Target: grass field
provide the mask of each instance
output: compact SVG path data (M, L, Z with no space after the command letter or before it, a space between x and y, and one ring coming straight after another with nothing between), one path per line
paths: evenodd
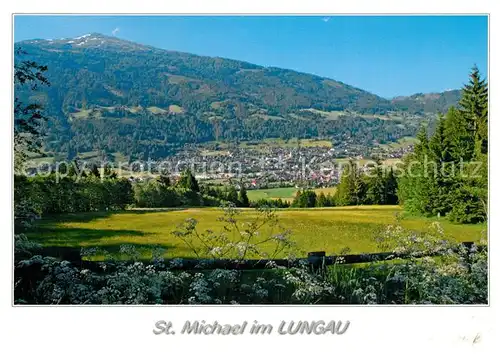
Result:
M252 190L248 190L247 193L249 200L254 201L262 199L276 199L280 198L286 200L293 199L298 189L291 187L287 187L283 188L260 189Z
M298 189L293 187L286 187L284 188L258 189L254 190L248 190L247 193L249 200L256 201L262 199L276 199L280 198L287 201L292 201L297 193ZM330 187L326 188L317 188L313 190L318 194L322 192L326 195L329 194L335 194L336 190L336 187Z
M45 247L64 247L77 248L98 247L112 253L116 253L122 244L144 247L140 256L146 259L151 257L151 246L159 246L165 249L165 257L192 257L193 253L182 241L171 233L182 222L189 217L198 220L197 230L201 232L206 230L221 231L223 226L217 219L223 214L219 208L192 208L169 210L134 210L116 213L87 213L42 219L28 235L31 240L41 243ZM292 232L290 238L296 243L297 255L304 256L310 251L325 251L329 254L338 253L347 248L353 253L374 252L378 251L375 238L387 225L396 223L396 215L402 211L398 206L367 206L365 207L348 207L277 210L281 227ZM447 236L458 241L478 241L487 225L455 225L441 218L440 222ZM399 221L404 228L420 231L427 229L435 219L406 217ZM257 211L246 209L238 217L238 226L257 217ZM277 226L273 229L263 228L258 236L263 238L281 231ZM275 247L270 244L263 249L270 252Z
M408 147L417 143L419 139L412 137L402 137L404 138L400 138L397 142L393 142L379 145L381 147L390 150L394 150Z

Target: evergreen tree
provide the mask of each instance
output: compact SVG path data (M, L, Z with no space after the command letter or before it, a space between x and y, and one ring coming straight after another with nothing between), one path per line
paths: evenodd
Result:
M329 207L337 205L336 204L336 199L335 194L333 195L329 193L326 196L326 202L327 202L326 206L330 206Z
M474 136L476 151L476 155L480 153L487 153L488 139L488 88L485 79L482 79L477 66L474 66L471 71L469 82L464 87L462 91L462 96L459 102L460 110L467 122L468 128Z
M432 196L429 201L430 214L434 215L445 215L451 209L450 194L453 189L453 185L456 174L454 170L456 167L452 160L445 127L446 123L444 117L440 117L434 134L429 142L429 158L432 162L431 167L433 168L429 172L427 178L429 182L429 190Z
M470 77L469 83L465 85L460 102L460 112L468 123L468 127L471 134L474 138L474 155L469 163L465 167L465 172L457 182L453 195L452 209L450 213L450 219L454 221L465 223L474 223L486 221L487 216L488 194L488 90L486 81L480 77L479 71L476 66L472 70Z
M301 200L301 194L302 194L301 190L298 190L291 205L293 207L298 207L299 200Z
M398 201L403 204L406 210L412 213L419 214L431 215L430 200L432 196L429 177L429 169L433 170L431 162L429 160L430 156L429 141L426 128L422 126L417 135L418 142L414 145L414 151L403 158L403 172L400 176L398 182Z
M236 189L232 184L231 186L227 187L226 192L226 196L224 199L236 205L238 205L239 204L238 193Z
M302 208L311 208L316 206L317 202L317 197L315 192L311 190L305 190L301 191L298 191L296 195L292 204L293 207Z
M454 107L451 107L446 114L445 125L445 136L451 157L458 164L460 160L469 161L474 157L474 144L475 138L472 132L468 128L468 123L462 113Z
M385 178L385 204L391 205L395 205L398 204L398 195L397 197L398 182L396 176L392 167L391 168L387 174Z
M418 141L419 142L415 144L414 149L414 153L416 157L420 157L428 153L429 143L428 135L426 127L422 125L419 130L416 137Z
M475 223L485 221L487 214L488 171L487 156L488 133L487 128L488 120L488 94L487 83L480 77L478 69L473 67L469 83L465 85L459 105L459 109L450 108L445 117L438 120L434 135L429 140L425 131L421 129L418 135L419 143L415 144L414 152L404 158L404 173L398 178L398 198L407 211L428 215L447 215L450 220L463 223Z
M188 189L195 192L199 192L199 187L198 183L196 179L189 169L186 169L181 175L180 179L178 180L177 184L179 187Z
M362 203L364 191L364 184L359 170L354 162L350 159L349 165L344 168L339 186L338 185L337 200L337 205L358 205Z
M316 206L319 207L324 207L328 206L328 201L324 193L322 191L317 198L316 202Z
M240 206L244 207L248 207L249 205L249 200L247 194L247 192L243 184L242 184L239 191L239 198L238 198Z
M366 190L366 194L364 200L363 199L364 204L381 205L386 204L386 191L385 178L384 178L382 166L379 163L375 168L375 173L372 172L370 175L365 177Z

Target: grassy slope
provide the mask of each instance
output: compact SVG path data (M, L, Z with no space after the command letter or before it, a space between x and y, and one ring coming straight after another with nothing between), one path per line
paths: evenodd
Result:
M263 199L275 199L279 198L284 199L289 199L294 197L297 191L297 189L293 187L288 187L284 188L278 188L264 189L248 190L247 192L248 198L252 201Z
M291 187L287 187L285 188L259 189L253 190L248 190L247 193L248 196L251 201L255 201L261 199L275 199L282 198L280 199L291 201L295 196L298 190L297 188ZM336 190L336 187L330 187L326 188L317 188L313 190L318 194L322 192L326 195L329 194L335 194Z
M41 243L45 246L72 247L101 247L115 253L121 244L128 244L142 246L158 245L166 249L165 257L194 256L181 240L171 234L177 225L187 218L196 218L199 222L197 229L202 232L208 229L220 232L222 225L217 219L221 214L221 210L214 208L191 208L193 209L174 210L142 211L138 210L119 213L93 213L65 216L57 220L48 218L41 221L29 236L32 240ZM280 210L278 213L281 226L292 231L291 238L296 242L298 255L304 256L307 252L325 250L328 254L337 253L348 247L351 253L374 252L378 251L374 238L387 224L396 224L396 214L402 210L395 206L367 206L359 207L325 208ZM482 230L486 229L486 225L456 225L440 219L446 234L459 241L475 241L480 239ZM417 230L425 230L435 220L411 217L401 220L402 227ZM257 215L255 210L244 210L238 219L241 223L252 219ZM261 229L261 238L281 230ZM144 250L143 257L150 257L150 251ZM265 251L271 251L274 247L269 246Z

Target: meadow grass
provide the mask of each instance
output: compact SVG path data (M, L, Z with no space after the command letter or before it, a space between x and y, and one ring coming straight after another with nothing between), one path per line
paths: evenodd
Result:
M293 199L298 190L297 188L291 187L285 187L283 188L260 189L252 190L248 190L247 193L249 200L254 201L262 199L279 199L277 198L286 199Z
M247 194L250 201L256 201L262 199L276 199L280 198L285 201L292 201L296 195L299 189L292 187L285 187L283 188L260 189L252 190L248 190ZM329 194L334 195L336 191L336 187L328 187L324 188L317 188L313 189L316 194L323 193L326 195Z
M209 229L216 232L223 230L223 224L217 219L224 214L220 208L190 208L184 209L131 210L113 213L85 213L46 218L40 220L28 234L30 239L41 244L45 247L55 247L82 248L98 247L113 254L117 253L121 245L133 245L141 248L141 258L151 258L151 247L162 247L165 251L163 256L168 258L181 257L194 257L193 252L177 237L172 234L176 227L189 217L198 220L197 231L203 232ZM311 251L324 251L328 254L337 254L343 251L350 253L367 253L379 251L376 239L387 225L399 223L405 228L418 231L425 231L435 219L416 217L408 217L398 218L397 214L402 212L402 208L395 206L361 206L359 207L345 207L302 209L283 209L277 211L279 225L272 228L266 226L260 230L257 240L262 239L285 230L291 230L290 239L295 243L296 255L302 257ZM457 241L478 241L483 235L486 225L458 225L441 218L440 222L447 236ZM243 223L253 220L258 216L258 211L251 209L243 209L237 218L239 227L243 227ZM263 244L264 251L272 253L276 244Z

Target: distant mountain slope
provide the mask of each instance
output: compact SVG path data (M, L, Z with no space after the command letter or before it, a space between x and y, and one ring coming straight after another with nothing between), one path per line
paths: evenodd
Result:
M432 93L426 94L420 93L409 96L403 96L394 98L391 102L397 110L401 110L406 111L420 113L437 113L435 112L444 113L452 106L456 105L460 98L461 94L461 90L450 90L440 93Z
M64 112L90 105L107 106L119 105L168 108L172 104L190 112L196 112L200 110L218 112L213 108L232 104L243 104L250 109L264 109L270 115L285 114L301 108L313 108L327 111L348 109L362 113L383 113L394 108L390 101L338 81L279 68L268 68L244 62L226 59L206 57L159 49L99 34L89 34L77 38L54 40L34 40L19 42L15 45L22 48L32 57L50 68L48 77L57 91L49 94L48 103Z
M46 148L50 151L62 152L72 156L76 153L95 151L117 152L127 156L163 156L170 153L172 145L218 140L251 140L277 137L281 138L326 136L359 144L391 141L414 132L418 123L411 116L442 111L458 98L449 92L433 95L417 95L389 100L335 80L285 69L260 66L240 61L202 56L160 49L92 32L81 37L49 40L36 39L15 43L15 48L20 48L28 54L16 56L15 60L33 60L48 67L47 76L52 85L35 92L16 87L16 97L42 103L51 119L48 125Z

